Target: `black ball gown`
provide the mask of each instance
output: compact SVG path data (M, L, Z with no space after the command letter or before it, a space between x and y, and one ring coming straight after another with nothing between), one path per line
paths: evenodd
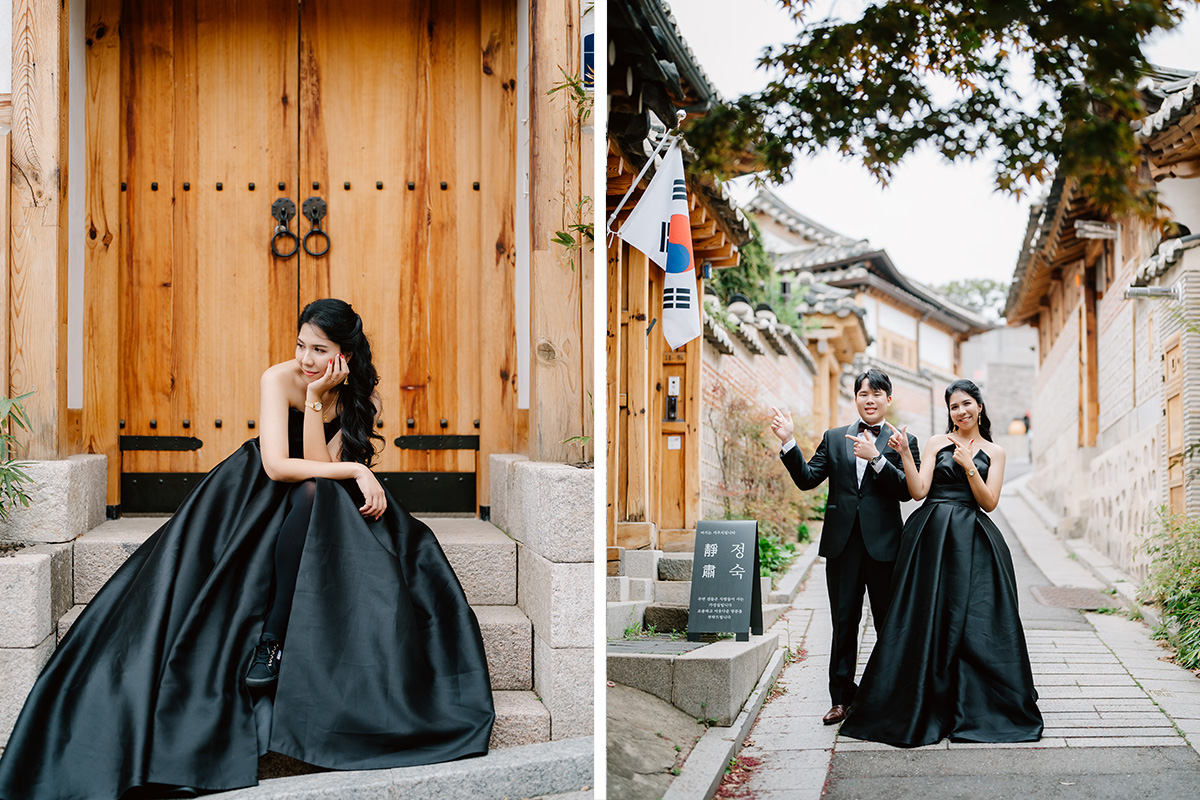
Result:
M891 606L841 732L850 737L910 748L935 743L946 737L953 741L991 743L1037 741L1043 726L1018 607L1017 586L1010 552L998 528L976 503L964 471L954 460L952 443L937 453L932 485L926 501L906 521L895 567ZM979 450L973 461L985 479L991 459Z
M0 798L7 800L90 800L163 795L181 786L203 793L255 785L258 757L269 750L329 769L375 769L439 762L486 753L495 715L480 629L459 582L432 532L391 498L380 521L366 521L357 510L363 500L353 481L317 480L277 684L269 690L250 690L242 682L271 597L274 547L291 485L267 478L256 439L247 442L203 479L174 515L127 560L88 605L61 642L30 693L0 761ZM302 413L288 415L291 455L302 454Z

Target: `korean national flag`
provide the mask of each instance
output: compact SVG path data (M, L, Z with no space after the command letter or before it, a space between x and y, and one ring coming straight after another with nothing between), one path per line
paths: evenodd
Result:
M690 230L690 223L684 167L679 145L677 140L669 149L647 189L616 235L644 253L648 258L666 271L662 317L663 332L668 344L675 349L698 337L702 332L697 294L697 281Z

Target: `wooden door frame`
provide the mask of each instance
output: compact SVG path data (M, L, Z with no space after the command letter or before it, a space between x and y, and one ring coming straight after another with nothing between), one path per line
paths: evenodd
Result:
M123 158L122 41L123 0L87 0L86 28L85 166L87 171L85 272L84 291L82 450L107 456L107 502L111 516L119 515L121 474L120 429L120 336L121 280L127 213L122 192ZM14 387L52 385L53 391L39 391L34 409L44 422L33 435L32 457L53 458L66 456L66 271L65 180L39 191L55 193L49 210L60 223L51 230L23 225L30 212L42 213L46 202L31 203L23 184L12 188L13 275L60 294L55 303L58 314L45 314L46 302L30 306L42 328L34 329L14 312L12 319L11 353L22 353L35 341L37 354L50 353L56 358L32 360L39 374L15 373ZM486 297L514 295L517 238L513 229L516 188L516 35L517 3L532 0L510 0L506 3L486 2L481 6L481 25L511 32L511 41L484 49L481 102L486 125L512 154L511 158L483 160L483 241L494 241L495 259L486 265L483 278ZM13 164L25 170L30 158L40 157L41 175L56 177L59 171L44 169L48 163L66 171L67 69L67 11L50 0L20 0L14 6L14 83L32 62L62 64L59 72L38 71L37 77L58 79L49 88L13 94ZM497 423L481 429L477 470L477 505L489 504L489 454L522 451L517 399L515 318L506 303L484 303L480 345L480 415ZM561 60L558 49L575 52L574 40L561 32L530 56L547 65ZM578 434L585 404L581 396L563 431L549 434L552 440ZM572 275L532 275L550 290L565 277L579 295L579 270ZM566 349L579 352L578 340L589 340L580 324L571 331L553 331L555 338L576 339ZM563 399L541 381L544 392L534 392L533 407L541 393L560 407ZM42 131L36 150L32 143L14 135L19 131ZM562 170L564 165L541 161L541 169ZM36 101L54 91L56 106ZM551 70L542 68L543 81L549 83ZM47 26L58 35L38 35ZM18 253L18 230L25 236ZM547 14L534 17L546 25Z

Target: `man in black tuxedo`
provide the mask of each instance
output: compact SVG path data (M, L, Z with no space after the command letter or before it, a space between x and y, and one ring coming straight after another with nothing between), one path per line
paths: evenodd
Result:
M794 426L790 417L773 408L772 430L782 442L781 458L799 489L810 490L829 478L828 498L818 554L827 560L826 573L833 627L833 643L830 662L830 693L833 707L822 719L827 726L843 720L857 690L855 675L857 640L864 593L868 593L877 632L889 609L893 569L903 525L899 504L910 499L900 455L888 445L889 434L903 435L884 420L891 401L892 388L889 376L875 368L855 377L855 401L861 420L826 431L812 458L806 462L793 436ZM919 448L915 436L907 435L917 468Z

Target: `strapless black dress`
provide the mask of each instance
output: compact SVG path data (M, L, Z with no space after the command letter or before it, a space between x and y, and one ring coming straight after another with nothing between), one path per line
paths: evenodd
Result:
M283 519L290 484L269 480L262 468L258 440L251 440L209 473L165 524L134 552L82 612L49 661L27 699L0 762L0 798L10 800L114 800L119 797L161 796L181 787L205 793L256 784L258 757L270 750L322 767L341 769L387 768L445 761L486 753L494 715L487 664L477 620L433 533L389 496L387 510L379 521L366 521L357 510L364 500L353 481L318 480L277 682L273 690L251 691L243 682L250 654L259 637L270 598L276 537ZM288 419L292 456L302 453L302 413Z
M1043 726L1018 607L1017 586L1010 552L999 530L975 501L964 470L953 460L953 444L937 452L932 486L926 501L906 521L895 567L891 606L840 734L906 748L932 744L948 737L952 741L997 743L1039 740ZM975 455L976 468L986 478L990 460L982 450Z

